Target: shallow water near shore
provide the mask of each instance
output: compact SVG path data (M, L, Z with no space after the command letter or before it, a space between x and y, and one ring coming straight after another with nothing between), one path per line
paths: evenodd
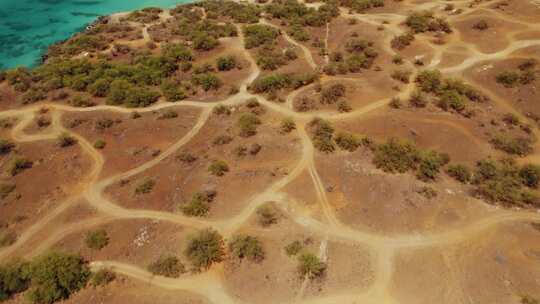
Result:
M129 11L151 6L156 6L166 8L173 7L178 4L193 2L189 0L0 0L0 69L11 68L21 66L31 67L39 64L41 56L51 44L68 38L102 15L108 15L118 12Z

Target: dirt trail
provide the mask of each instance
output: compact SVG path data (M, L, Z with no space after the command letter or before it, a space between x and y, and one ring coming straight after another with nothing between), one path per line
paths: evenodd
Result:
M239 93L221 100L211 102L183 101L179 103L160 102L143 109L129 109L116 106L103 105L86 108L76 108L65 105L48 103L0 112L0 118L13 117L18 119L10 135L15 142L28 142L53 140L63 133L67 133L75 137L84 153L92 160L93 165L87 175L57 207L41 218L20 235L15 244L0 250L0 261L16 255L17 250L51 227L47 226L76 203L84 199L99 212L97 216L74 223L59 225L26 256L30 257L42 253L66 236L118 219L132 219L141 218L165 221L199 229L211 227L219 231L226 237L230 237L243 226L262 204L273 200L293 222L322 237L319 255L325 261L327 242L331 240L352 244L365 244L376 252L374 267L375 281L367 291L360 293L353 289L343 290L340 294L308 299L304 299L304 292L310 281L306 278L292 301L296 303L387 303L391 304L398 303L388 292L394 269L394 258L403 248L419 248L455 244L479 236L498 225L515 222L540 221L540 213L505 210L494 210L482 219L440 232L428 232L405 234L387 234L350 228L339 221L316 166L315 150L306 130L307 123L316 116L335 121L364 118L369 113L387 106L391 98L380 99L349 113L320 112L316 113L300 113L293 110L293 99L308 86L289 93L284 104L269 101L263 96L251 94L246 88L262 73L252 56L243 46L244 38L241 28L237 25L240 43L238 47L250 64L250 75L241 83ZM230 218L218 220L210 220L157 211L124 208L105 196L104 192L108 186L148 170L175 153L194 138L206 123L217 104L239 105L251 97L256 97L266 109L294 118L302 148L300 158L291 172L284 177L269 185L259 193L247 199L242 210ZM104 166L104 157L85 138L63 127L61 123L62 112L110 111L123 113L156 111L170 107L196 107L201 109L198 119L190 131L157 157L133 169L102 180L97 179ZM137 266L111 261L97 261L90 264L93 270L108 268L116 272L165 289L190 291L204 296L214 303L244 303L226 290L223 282L223 270L219 265L201 274L190 274L177 279L155 276ZM512 41L506 49L490 54L481 53L471 44L454 41L445 46L435 47L435 56L427 68L436 68L440 62L443 52L454 43L464 47L470 56L458 65L441 69L442 73L459 73L482 61L503 59L518 50L535 45L540 45L540 40ZM281 190L304 172L308 172L324 217L319 221ZM405 31L400 25L407 16L396 14L350 14L342 9L343 16L378 26L387 20L384 50L392 55L396 52L390 47L390 40ZM34 121L37 111L44 107L48 108L52 117L51 127L44 132L26 135L24 131ZM320 70L309 48L295 41L283 30L283 37L290 43L300 48L311 68ZM433 1L422 4L404 3L413 10L431 9L443 6L447 1ZM524 119L522 115L504 100L484 90L497 104ZM479 140L465 128L453 123L433 120L432 123L444 123L459 130L479 144ZM406 99L416 87L411 83L393 97ZM526 160L540 162L540 143L534 153ZM327 77L326 80L356 80L345 77ZM407 67L414 71L413 78L420 68L407 63ZM330 27L327 23L325 44L327 48ZM143 40L150 39L146 27L143 28ZM535 127L533 133L540 138L540 131ZM259 22L279 28L265 20ZM171 14L162 14L161 18L169 18ZM472 3L467 0L452 3ZM471 9L463 14L475 11Z

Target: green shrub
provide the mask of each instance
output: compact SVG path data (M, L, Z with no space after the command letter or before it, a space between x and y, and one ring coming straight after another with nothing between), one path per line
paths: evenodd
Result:
M531 188L538 188L540 184L540 165L531 164L527 164L522 167L519 172L519 176L520 176L524 185Z
M233 138L231 136L227 135L220 135L215 138L214 139L212 143L215 145L224 145L229 143L232 142Z
M373 161L377 168L379 168L386 172L394 173L395 172L403 173L415 168L420 159L420 154L415 145L407 141L400 140L392 138L385 143L377 146Z
M396 80L406 84L409 83L411 74L411 71L407 70L394 70L396 71L392 72L391 77Z
M257 132L257 126L261 124L261 122L259 118L254 114L250 113L243 113L239 118L237 123L240 130L240 136L245 137L254 136Z
M155 275L165 276L163 277L177 278L186 271L184 266L177 257L173 256L162 256L148 266L148 271Z
M193 55L190 49L186 46L182 44L167 44L163 46L163 49L162 54L167 57L171 58L175 61L182 61L184 62L193 60Z
M450 160L448 155L443 153L439 153L434 151L422 151L420 158L420 162L417 173L417 178L423 181L429 181L434 180L437 176L439 172L441 167L447 164Z
M219 45L219 43L217 39L216 39L212 36L206 33L202 32L198 33L197 32L193 40L193 48L197 50L208 51L213 49Z
M285 251L288 256L296 256L303 248L303 246L301 242L297 240L295 240L288 244L284 247Z
M116 276L115 273L109 270L105 269L102 269L92 274L90 283L93 287L104 286L111 282L115 280Z
M319 118L314 118L309 124L309 126L311 131L311 135L314 147L318 150L322 152L329 153L335 151L335 147L333 141L333 137L334 129L329 122Z
M222 85L222 82L219 77L211 73L199 73L201 74L196 74L192 75L192 77L191 81L196 85L200 86L206 91L219 89Z
M217 115L230 115L231 113L230 109L228 106L221 104L219 104L215 106L213 110L213 113Z
M85 241L86 246L91 249L96 250L100 250L107 246L109 242L109 238L107 232L103 229L99 229L97 230L91 231L86 234Z
M244 259L245 258L253 262L261 262L264 258L264 252L261 244L259 240L255 237L247 235L238 235L233 238L229 243L229 249L232 254L236 257L240 259Z
M0 302L6 301L16 294L25 291L29 287L30 279L28 271L29 265L25 263L18 261L14 261L0 266Z
M235 57L231 55L232 56L219 57L217 58L216 63L217 69L220 71L228 71L233 69L236 68L237 64L237 61Z
M17 158L12 161L12 162L9 169L10 176L14 176L18 174L27 169L28 169L32 168L33 164L33 162L24 158Z
M435 93L441 88L442 84L442 74L437 70L424 70L418 74L415 81L421 89L423 91L429 93Z
M321 103L326 104L332 104L336 102L339 98L345 96L346 90L345 86L342 84L333 84L333 85L323 88L321 92Z
M521 137L512 137L508 135L502 134L498 134L491 139L490 142L495 149L501 150L509 154L521 156L525 156L531 153L533 150L531 146L531 140L527 138Z
M143 179L139 181L135 188L135 194L138 195L150 193L154 187L156 183L155 180L154 180L150 178L143 178Z
M472 173L470 168L465 165L461 164L451 164L453 165L449 165L446 171L448 175L452 177L462 183L467 183L471 181L472 177Z
M185 253L185 254L189 261L196 267L200 269L202 268L207 269L214 263L221 262L225 256L224 244L223 237L216 231L209 229L205 229L190 238Z
M335 141L338 147L339 147L343 150L350 151L348 152L353 152L361 145L361 141L359 137L353 134L345 132L338 132L336 136L335 137Z
M90 272L88 266L79 255L75 255L57 252L52 252L36 259L32 262L30 267L31 287L28 295L30 300L34 303L41 304L50 304L63 299L67 299L73 293L83 288L86 284L90 276Z
M519 77L519 73L512 71L503 71L496 75L496 81L501 84L508 88L514 87L519 81L520 75Z
M95 106L95 103L88 98L87 96L81 95L75 95L69 102L70 104L75 107L90 107Z
M243 29L245 37L245 48L249 49L260 46L267 43L271 43L280 35L279 31L273 27L265 25L258 24L254 25L249 25L244 27Z
M186 98L186 95L182 87L179 85L169 81L166 81L161 84L161 90L163 94L167 101L172 102L182 100Z
M67 133L64 133L60 135L57 140L60 147L68 147L73 145L77 143L77 139Z
M198 192L194 194L189 202L183 205L181 210L185 215L190 216L196 216L201 217L207 215L210 209L210 203L214 200L216 193L215 191L207 191L203 192Z
M421 12L415 12L408 17L404 23L416 33L431 31L442 31L448 33L452 32L449 25L445 20L439 18L435 18L431 12L427 11Z
M99 149L100 149L100 150L105 148L106 144L105 140L99 139L95 141L93 146L95 147L93 148Z
M325 263L321 261L317 256L311 253L302 253L298 258L298 264L299 262L298 269L299 273L303 276L307 276L311 278L321 277L325 272L327 267Z
M225 161L219 160L215 160L209 165L208 170L211 174L217 176L221 176L225 175L225 173L229 171L229 167Z
M291 118L285 118L281 121L280 125L280 129L281 133L289 133L294 130L296 129L296 125L293 119Z
M437 192L436 190L432 188L427 186L424 186L417 190L418 193L428 199L431 199L437 196Z
M88 92L94 96L99 97L104 97L108 95L110 89L111 79L102 78L101 79L97 79L95 82L88 86Z
M403 50L413 42L415 38L414 34L409 32L410 33L405 33L397 36L395 37L391 40L391 44L392 48L399 50ZM397 59L399 60L394 60L394 63L399 64L401 64L402 60Z
M279 215L277 210L271 205L267 204L258 208L256 213L258 222L261 226L266 227L270 226L277 223L278 221L278 217Z

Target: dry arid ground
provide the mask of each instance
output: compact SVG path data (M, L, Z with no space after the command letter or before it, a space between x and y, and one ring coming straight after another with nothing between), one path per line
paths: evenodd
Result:
M540 304L540 0L377 0L325 1L269 0L242 2L204 2L168 10L148 10L136 15L125 13L112 16L108 22L56 46L43 66L34 71L16 70L0 74L0 289L0 302L19 303L170 303L428 304ZM116 276L96 286L88 282L52 300L37 300L26 295L35 293L35 277L21 290L8 292L2 266L16 260L33 261L52 252L75 254L93 274L106 269ZM203 263L188 254L198 233L212 231L222 238L213 249L206 242L195 249L207 258ZM177 262L165 270L150 266L161 257L175 257ZM243 247L233 247L239 236L249 236ZM93 246L91 235L101 239Z

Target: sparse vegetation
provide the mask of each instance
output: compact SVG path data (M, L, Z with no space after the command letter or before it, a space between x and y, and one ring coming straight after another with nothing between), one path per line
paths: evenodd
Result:
M314 118L309 124L309 126L314 147L321 152L330 153L335 151L335 146L333 140L334 129L329 122L319 118Z
M357 135L346 132L338 132L336 136L335 137L335 141L338 147L339 147L343 150L349 151L350 152L354 152L361 144L361 140Z
M297 240L295 240L286 245L284 249L285 249L286 254L289 256L296 256L303 248L303 246L301 242Z
M505 134L499 134L495 136L489 141L495 149L501 150L509 154L514 155L521 156L525 156L531 153L533 149L531 145L532 143L531 139L524 137L513 137L509 135Z
M146 194L151 192L154 187L156 183L154 179L148 178L144 178L138 182L135 188L135 194L138 195Z
M259 118L254 114L250 113L244 113L239 117L238 122L237 124L240 130L239 132L240 136L245 137L254 136L257 132L257 126L261 124L261 122Z
M448 175L452 177L458 181L462 183L467 183L471 181L472 177L472 173L470 168L465 165L461 164L450 164L447 169L446 171Z

